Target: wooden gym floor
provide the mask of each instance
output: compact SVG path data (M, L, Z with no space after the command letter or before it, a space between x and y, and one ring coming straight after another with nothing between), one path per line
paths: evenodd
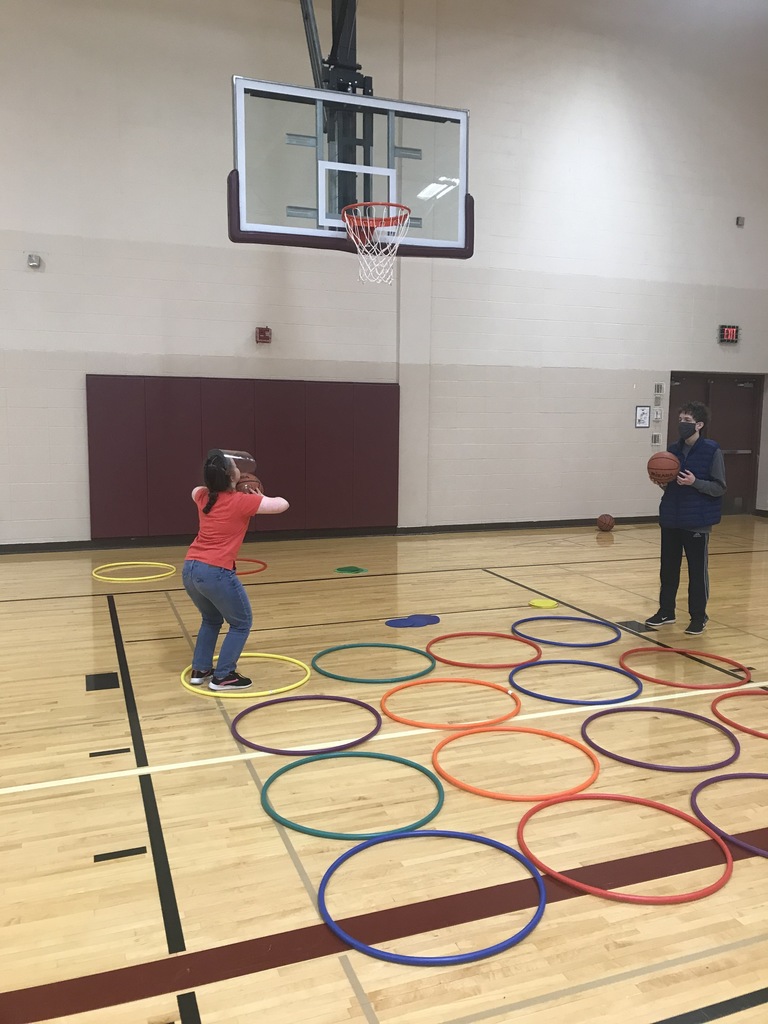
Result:
M0 1022L65 1021L74 1024L341 1024L496 1024L671 1024L726 1018L733 1024L763 1022L768 1012L767 860L734 848L734 872L726 887L697 902L661 906L633 905L582 894L550 880L544 920L523 943L496 956L461 966L405 966L382 962L342 945L319 919L315 897L325 869L354 842L315 837L278 824L261 809L259 792L266 778L293 759L242 748L231 736L230 719L257 700L199 696L181 688L178 674L188 663L198 618L176 575L158 582L108 584L91 578L96 565L132 559L183 563L184 548L0 556L0 656L2 664L2 918ZM268 571L246 578L256 624L247 649L309 661L320 649L343 644L400 644L423 649L434 636L463 631L509 632L512 621L537 613L528 601L542 595L561 602L555 613L640 621L657 609L658 535L655 526L624 526L605 536L584 528L249 543L242 555L267 560ZM584 648L544 647L544 656L617 665L622 651L643 646L634 669L717 690L680 689L649 683L633 706L646 714L617 714L594 724L594 739L634 759L681 766L721 762L732 749L726 737L698 721L655 713L666 707L710 716L712 698L736 677L699 660L658 653L665 644L725 655L753 668L754 686L768 684L768 520L738 516L716 527L711 541L711 622L702 638L685 638L684 598L677 625L654 634L623 630L618 644ZM330 912L360 938L404 955L450 955L499 943L530 920L532 887L519 864L500 851L452 838L382 843L347 861L329 886ZM532 851L553 866L625 892L669 895L704 888L724 870L719 848L691 825L645 806L599 802L567 804L540 812L525 830ZM307 764L277 779L269 794L280 814L320 830L361 833L405 827L435 806L435 785L406 765L377 759L337 758ZM555 793L580 784L591 770L583 751L537 734L500 732L466 737L441 751L444 769L479 787L517 795ZM255 711L243 724L244 735L272 747L314 748L362 735L371 725L365 710L331 702L296 702ZM691 773L641 769L600 755L601 774L588 792L643 796L686 810L696 783L723 772L766 772L766 740L738 731L742 754L732 767ZM438 683L401 690L390 704L400 716L442 723L483 721L509 712L509 695L484 687ZM478 833L517 847L517 823L533 803L478 796L445 782L445 806L427 827ZM747 779L716 784L702 794L702 810L723 828L768 848L765 781ZM626 679L594 667L543 667L521 674L520 684L548 694L594 700L628 693ZM417 654L371 647L340 651L321 662L332 672L376 678L413 674L426 664ZM385 719L381 732L360 750L397 755L431 768L432 749L448 734ZM522 711L507 726L543 729L579 740L582 721L595 710L521 695ZM447 639L436 651L454 660L501 663L525 656L506 638ZM377 706L387 686L342 682L314 673L298 694L348 695ZM246 659L261 691L288 685L299 677L288 662ZM726 705L732 718L768 732L768 701L737 696ZM537 623L528 628L545 637L587 642L607 636L598 626ZM508 681L504 669L465 669L439 664L428 678ZM384 620L414 613L439 614L439 625L395 630ZM353 563L368 571L346 577L333 570Z

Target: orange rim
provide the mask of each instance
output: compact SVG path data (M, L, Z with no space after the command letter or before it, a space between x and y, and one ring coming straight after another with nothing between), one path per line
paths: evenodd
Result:
M534 662L542 657L542 649L538 644L532 641L506 633L474 631L450 633L435 638L429 642L425 651L440 662L455 667L489 669L509 669ZM535 650L535 657L518 662L493 664L469 663L451 660L434 653L432 649L433 645L445 639L476 636L498 637L527 645Z
M645 681L690 690L707 690L720 689L740 686L751 681L751 672L747 667L736 661L726 657L706 652L685 649L665 648L637 647L624 652L621 656L619 662L620 666ZM744 678L727 683L691 685L654 677L626 667L626 659L630 656L637 653L650 653L658 654L679 654L712 660L727 664L744 673Z
M439 742L433 751L432 762L435 769L445 780L458 788L474 794L495 799L522 802L535 802L555 799L576 794L592 785L599 775L600 763L594 753L586 746L570 737L548 731L523 727L504 726L492 728L477 728L447 737ZM502 733L528 733L564 742L578 749L589 758L593 766L593 771L587 780L577 785L556 793L527 795L511 795L483 789L464 782L451 775L440 766L438 759L439 752L449 743L462 738L477 734Z
M761 690L743 690L738 693L734 693L724 694L718 697L712 702L711 707L712 712L723 722L732 727L745 733L764 739L768 739L768 733L757 730L741 724L727 717L718 709L718 705L725 700L733 698L737 696L754 696L768 698L768 692Z
M390 718L399 723L420 728L443 730L460 730L465 731L474 728L488 727L510 719L517 715L521 709L521 702L518 696L506 686L482 680L449 678L432 678L421 680L416 680L395 686L384 694L381 699L381 710ZM414 686L422 685L445 684L478 685L497 690L512 698L515 704L512 711L501 716L481 722L465 723L457 724L424 722L407 718L390 711L387 704L388 699L398 692Z
M370 230L380 227L393 227L401 224L411 215L411 209L403 204L384 202L364 202L343 207L340 216L345 223ZM363 214L358 211L374 207L391 210L391 215L379 216Z

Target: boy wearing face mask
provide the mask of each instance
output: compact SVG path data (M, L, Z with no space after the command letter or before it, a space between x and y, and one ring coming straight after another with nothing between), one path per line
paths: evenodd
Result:
M675 622L675 608L683 551L686 557L689 577L688 603L691 622L685 632L689 635L701 635L708 620L706 609L709 592L708 561L708 541L712 526L719 522L721 517L722 496L726 490L724 459L719 444L700 435L709 422L709 410L702 402L690 402L679 410L679 441L668 448L680 461L680 471L677 479L664 486L659 511L661 534L660 606L657 613L645 622L652 629Z

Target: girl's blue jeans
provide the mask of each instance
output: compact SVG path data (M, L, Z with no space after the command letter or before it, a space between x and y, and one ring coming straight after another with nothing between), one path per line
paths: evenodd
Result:
M193 670L205 672L211 668L215 649L224 620L230 625L222 644L215 668L215 677L222 680L235 669L252 627L252 610L247 594L234 569L230 570L195 560L187 560L184 564L182 574L183 584L192 601L201 613L202 621L197 637L192 663Z

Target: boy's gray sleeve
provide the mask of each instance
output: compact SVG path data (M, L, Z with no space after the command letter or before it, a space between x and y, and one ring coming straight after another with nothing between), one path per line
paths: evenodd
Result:
M725 465L722 450L718 448L715 452L710 473L712 478L711 480L702 480L697 478L693 483L693 487L702 493L715 497L721 497L726 491Z

